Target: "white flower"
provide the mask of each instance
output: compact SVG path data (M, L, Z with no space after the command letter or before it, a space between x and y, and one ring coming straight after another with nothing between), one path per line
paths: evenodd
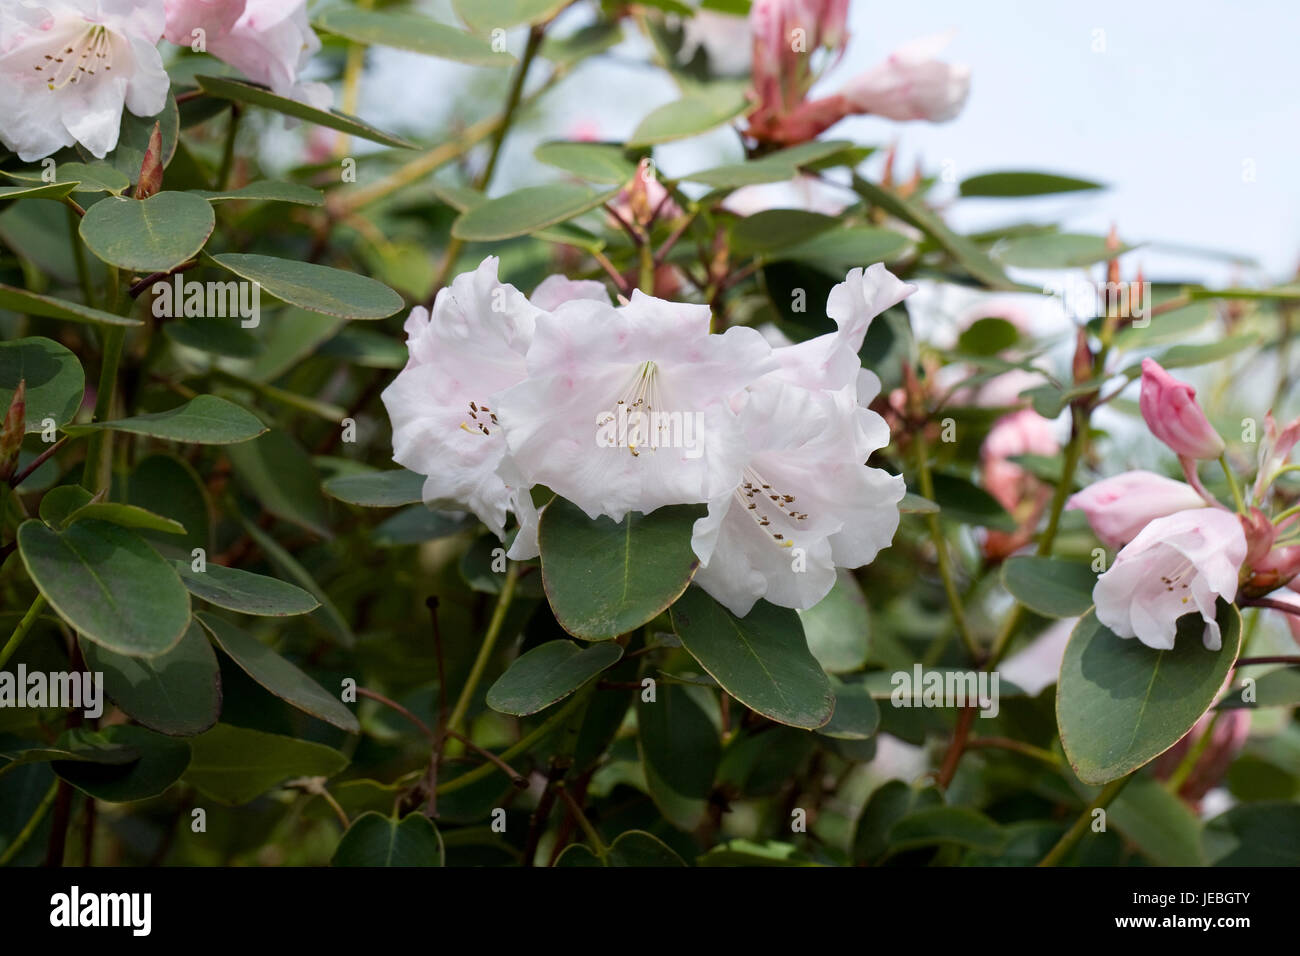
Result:
M197 38L194 32L202 30L203 50L236 68L251 80L268 86L277 94L300 100L318 108L327 108L332 101L332 93L324 83L299 83L299 71L322 46L307 20L306 0L166 0L166 38L174 44L193 48Z
M769 380L748 389L740 418L749 452L740 481L710 500L708 514L694 525L691 547L702 561L694 581L737 616L744 616L760 597L784 607L809 608L819 602L834 585L837 567L858 567L870 562L892 539L899 521L898 503L905 492L902 478L864 464L870 453L888 442L888 428L879 416L860 406L854 385L835 392L802 388Z
M0 99L0 140L24 161L34 161L78 142L99 159L116 148L123 108L143 117L156 115L165 106L169 82L156 46L163 33L163 0L7 0L0 7L0 71L5 87Z
M1198 611L1205 622L1203 641L1208 649L1219 650L1222 638L1216 619L1216 595L1232 602L1237 591L1239 570L1246 557L1246 536L1235 513L1213 508L1196 508L1153 519L1118 554L1114 563L1098 580L1092 592L1098 620L1121 638L1136 638L1155 649L1173 649L1179 616Z
M770 348L756 330L737 326L721 335L709 334L709 307L668 302L636 292L628 304L618 308L590 298L564 302L551 313L540 313L527 361L528 378L502 394L497 403L511 456L529 483L541 483L581 508L592 519L603 514L620 521L629 510L647 513L663 505L702 502L735 483L743 456L743 441L728 399L774 366Z
M515 511L522 528L510 555L519 559L536 555L535 516L527 487L509 460L498 413L497 395L525 378L525 357L539 312L515 287L498 281L498 258L489 256L475 271L458 276L436 296L431 316L423 307L414 309L405 324L409 354L408 364L381 395L393 424L394 461L426 477L423 494L426 505L469 509L503 540L507 510Z

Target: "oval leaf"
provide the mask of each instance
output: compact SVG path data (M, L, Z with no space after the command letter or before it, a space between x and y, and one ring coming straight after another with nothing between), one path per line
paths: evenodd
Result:
M1202 646L1203 623L1198 615L1185 615L1179 622L1174 650L1155 650L1134 639L1121 639L1100 623L1091 611L1076 626L1067 646L1058 683L1056 709L1062 743L1069 762L1083 782L1096 785L1107 783L1143 766L1179 741L1212 705L1238 653L1241 634L1240 615L1236 609L1220 601L1218 616L1222 632L1222 650L1212 652Z
M152 798L162 794L181 777L190 761L190 747L185 741L159 734L141 727L126 725L115 725L97 733L81 732L87 736L97 737L109 745L125 745L139 752L139 759L128 764L119 765L81 760L68 762L56 761L51 764L55 772L73 786L95 798L112 803L121 803Z
M529 187L474 205L461 215L453 224L452 233L457 238L468 241L495 241L526 235L566 221L584 213L613 198L618 190L596 192L583 185L571 183L556 183L550 185Z
M1009 592L1028 608L1047 617L1060 618L1076 617L1085 613L1092 605L1092 591L1097 578L1086 564L1060 559L1025 555L1011 557L1004 563L1002 573L1003 583Z
M315 26L361 44L392 47L468 64L505 67L514 63L514 57L504 52L496 52L490 43L483 39L418 14L377 12L346 7L336 7L325 10L315 18Z
M275 578L208 563L202 572L194 571L191 562L173 559L173 564L187 589L195 596L212 604L245 614L260 616L289 616L307 613L320 606L316 598L304 590Z
M215 219L211 205L200 196L182 192L162 192L143 200L109 197L91 206L81 220L79 231L88 248L103 261L121 268L145 273L164 272L189 260L203 248L214 228Z
M119 420L69 426L65 430L70 434L81 434L100 429L129 432L161 439L198 444L232 444L252 440L268 430L257 417L243 408L217 396L200 395L184 404L163 412L150 413Z
M190 597L172 567L133 531L97 520L78 521L64 531L54 531L38 520L28 520L18 530L18 546L29 575L55 611L75 630L107 649L132 656L152 657L167 652L180 640L190 622Z
M387 508L422 502L423 476L405 469L343 475L330 479L324 483L324 490L334 498L356 505Z
M797 612L759 601L745 618L737 618L699 588L691 588L677 602L670 610L674 629L688 651L727 692L752 709L780 723L811 729L822 727L832 718L834 700L829 680L808 649Z
M624 651L617 643L609 642L582 647L568 640L553 640L531 649L515 660L487 692L487 705L497 712L520 716L536 713L569 696L589 680L620 660Z
M59 343L45 337L31 337L0 343L0 410L8 409L19 383L25 381L25 433L43 431L45 418L52 419L59 427L71 420L81 405L84 391L84 372L75 355Z
M539 528L543 584L556 619L568 633L589 640L609 639L636 629L667 609L687 587L698 565L690 544L692 526L703 510L698 506L666 506L646 516L632 511L619 523L605 517L592 520L571 503L557 496L542 512Z
M331 777L347 766L349 760L337 750L317 743L225 724L218 725L191 740L192 758L182 779L217 801L228 804L244 804L289 779L302 776Z
M363 814L354 821L343 836L330 862L333 867L437 867L444 865L445 853L441 837L431 820L420 812L411 813L399 820L372 811Z
M400 296L385 285L367 277L316 264L259 255L237 254L223 254L212 257L219 265L248 280L258 283L264 291L282 301L313 312L349 319L371 320L385 318L401 310L405 304Z

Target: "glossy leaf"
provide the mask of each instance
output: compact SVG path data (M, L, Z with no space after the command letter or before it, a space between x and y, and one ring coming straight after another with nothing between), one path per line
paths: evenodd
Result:
M444 865L445 853L441 837L432 821L420 811L407 814L400 820L373 812L367 812L356 818L343 836L330 862L334 867L434 867Z
M466 241L497 241L537 232L574 218L613 198L618 190L594 191L585 186L572 183L557 183L551 185L526 187L505 195L479 203L469 208L457 219L452 228L453 236Z
M303 776L331 777L347 766L348 759L337 750L320 744L285 736L220 723L211 729L191 739L192 759L182 779L213 799L226 804L246 803L292 778Z
M365 276L311 263L259 255L226 253L214 256L213 261L244 279L258 283L263 291L285 302L310 311L355 320L371 320L384 318L401 310L404 304L400 296L385 285Z
M501 713L524 716L539 712L567 697L621 658L624 650L616 643L606 642L582 647L568 640L554 640L534 647L516 659L488 690L486 699L489 707Z
M0 418L9 407L19 383L25 381L25 431L29 433L43 431L45 419L52 419L58 427L71 420L81 405L84 389L84 372L75 355L62 345L45 337L30 337L0 342Z
M253 414L229 401L213 395L200 395L183 404L163 412L149 413L119 420L67 426L68 434L83 434L99 429L127 432L172 441L199 444L228 445L248 441L267 431L266 426Z
M80 236L90 250L103 261L120 268L145 273L164 272L193 258L205 245L215 226L215 219L211 205L197 195L181 192L162 192L143 200L109 197L91 206L81 220Z
M203 572L194 571L190 561L173 560L173 564L187 589L195 596L217 606L249 615L279 617L308 613L319 606L317 599L302 589L278 579L216 564L207 563Z
M1031 610L1048 617L1065 618L1080 616L1092 606L1092 591L1097 578L1087 565L1075 561L1035 556L1019 555L1009 558L1003 565L1002 574L1003 584L1014 597Z

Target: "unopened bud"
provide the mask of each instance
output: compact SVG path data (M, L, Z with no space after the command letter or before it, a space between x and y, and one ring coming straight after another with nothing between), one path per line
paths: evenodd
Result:
M0 431L0 480L8 480L15 471L25 432L25 415L26 411L25 392L25 379L18 382L4 419L3 427Z

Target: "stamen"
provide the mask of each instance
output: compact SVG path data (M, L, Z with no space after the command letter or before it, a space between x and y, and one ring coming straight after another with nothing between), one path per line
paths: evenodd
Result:
M779 514L790 522L806 520L808 514L793 510L787 506L796 500L794 495L783 494L778 491L764 495L760 491L772 491L772 485L766 481L751 468L746 468L741 484L735 489L734 496L745 508L757 525L761 528L781 547L792 548L795 542L785 534L774 530L773 518ZM770 512L765 510L772 507L767 501L773 502L776 510ZM758 506L763 502L763 510Z

